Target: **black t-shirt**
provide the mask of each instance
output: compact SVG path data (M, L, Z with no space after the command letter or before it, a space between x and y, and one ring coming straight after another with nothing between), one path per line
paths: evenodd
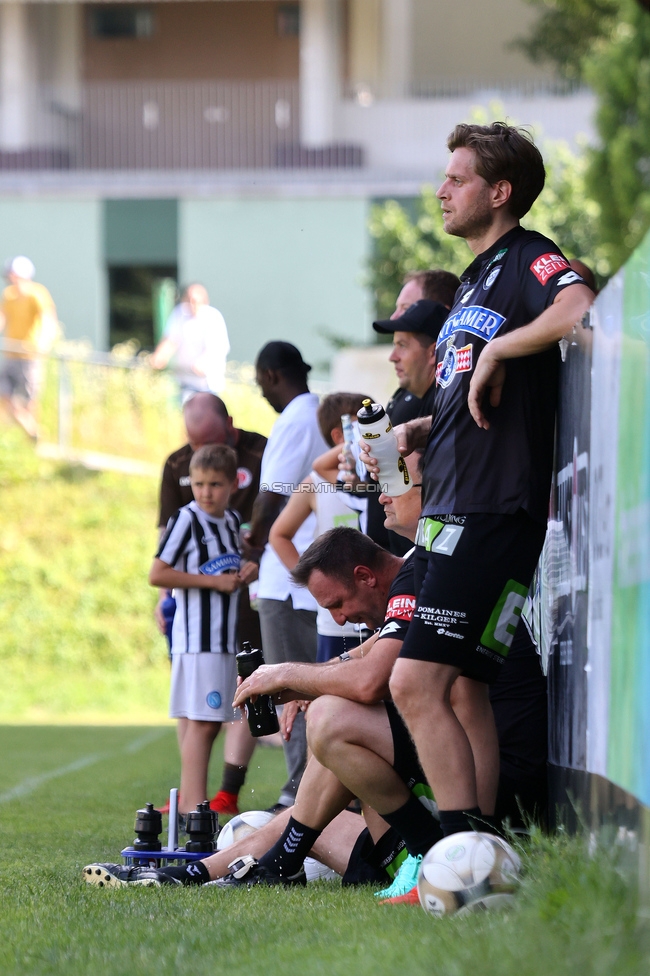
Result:
M267 439L261 434L238 429L238 440L235 449L238 464L237 477L239 487L230 498L229 507L239 514L243 522L248 522L251 517L253 504L259 492L259 481L262 456ZM193 495L190 483L189 466L193 451L188 444L169 456L164 466L160 490L159 527L165 527L169 519L180 508L193 500Z
M413 570L414 554L405 559L393 581L389 590L388 601L384 622L379 632L379 638L388 637L400 640L404 640L415 609L416 602Z
M398 388L391 397L386 407L386 411L394 428L411 420L432 414L436 385L434 381L423 397L419 398L404 388Z
M386 411L394 427L407 422L420 416L420 408L421 402L419 398L409 391L402 387L399 387L390 398L386 406Z
M432 415L435 392L435 381L428 389L423 398L419 398L403 388L398 388L388 402L386 411L394 427L419 417ZM368 508L368 533L374 541L388 549L395 555L404 556L409 550L412 544L409 540L391 530L383 529L383 537L378 527L380 523L382 527L385 517L383 508L378 501L378 496L370 494Z
M548 307L563 288L582 281L552 241L539 234L516 227L478 256L463 274L453 307L437 339L436 395L432 426L428 437L425 460L423 515L481 513L513 514L522 507L532 518L546 523L552 463L559 355L558 345L543 353L505 361L506 377L500 405L494 409L486 402L483 408L490 423L489 431L479 428L468 411L467 398L472 371L487 341L530 323Z
M436 382L434 381L419 402L419 410L416 416L419 417L425 417L433 415L436 391Z

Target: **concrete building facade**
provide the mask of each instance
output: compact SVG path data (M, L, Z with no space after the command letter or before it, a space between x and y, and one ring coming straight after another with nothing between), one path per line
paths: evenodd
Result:
M590 92L560 92L550 74L528 63L511 43L525 31L535 12L522 0L454 0L164 0L150 3L74 2L0 2L0 258L26 252L35 262L39 278L54 294L68 338L87 337L97 349L109 348L115 304L129 305L128 292L116 295L117 281L154 281L160 275L203 281L230 326L233 359L249 360L269 337L295 340L314 364L325 367L333 348L332 339L363 343L372 340L370 299L363 278L371 244L366 229L369 205L378 196L414 197L423 182L436 182L446 162L445 136L457 121L470 118L477 106L534 127L548 138L593 138Z

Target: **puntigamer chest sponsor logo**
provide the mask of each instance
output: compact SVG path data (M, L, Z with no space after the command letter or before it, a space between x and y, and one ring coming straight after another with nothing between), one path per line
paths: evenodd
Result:
M455 333L463 331L470 333L488 342L496 333L505 321L505 317L490 309L479 305L471 305L457 311L447 319L440 332L437 343L439 345Z

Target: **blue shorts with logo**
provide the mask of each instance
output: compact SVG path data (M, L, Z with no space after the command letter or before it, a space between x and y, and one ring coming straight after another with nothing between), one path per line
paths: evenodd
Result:
M491 684L496 680L509 651L544 540L546 527L521 511L513 515L484 514L444 515L421 518L418 527L414 568L417 605L399 657L456 666L465 677Z

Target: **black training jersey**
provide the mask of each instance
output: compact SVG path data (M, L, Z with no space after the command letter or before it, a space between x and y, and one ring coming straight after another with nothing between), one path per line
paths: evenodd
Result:
M584 280L573 271L554 243L540 234L517 227L510 231L486 251L478 256L464 273L453 306L437 340L435 408L425 456L423 515L482 513L512 514L522 507L530 516L545 523L547 516L551 474L559 356L558 346L543 353L506 361L505 382L500 405L493 409L487 402L483 407L490 424L489 431L478 427L471 415L466 401L473 369L484 346L495 337L530 323L552 304L559 290Z
M420 417L430 416L432 413L436 386L434 381L421 399L403 388L398 388L387 403L386 411L394 427Z
M414 419L420 415L421 400L409 391L400 386L391 397L386 406L386 411L394 427Z
M390 587L387 608L384 622L379 633L379 638L389 637L393 639L404 640L415 609L416 602L413 570L414 554L410 554L404 561Z

